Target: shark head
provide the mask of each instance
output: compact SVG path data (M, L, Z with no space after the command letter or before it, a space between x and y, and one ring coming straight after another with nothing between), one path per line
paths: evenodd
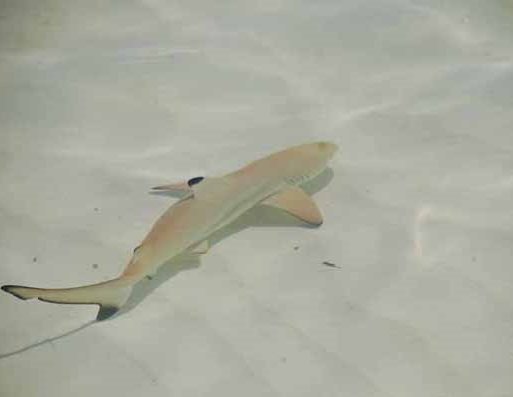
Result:
M272 159L272 166L276 175L284 180L288 183L296 185L301 184L313 178L322 172L327 166L328 161L334 156L338 149L336 144L329 142L316 142L296 146L275 154Z
M319 142L309 143L295 146L272 154L264 158L253 162L229 175L239 180L248 180L253 183L259 180L270 181L276 183L284 183L292 185L300 185L322 173L327 166L328 161L334 156L338 149L337 145L330 142L321 141Z

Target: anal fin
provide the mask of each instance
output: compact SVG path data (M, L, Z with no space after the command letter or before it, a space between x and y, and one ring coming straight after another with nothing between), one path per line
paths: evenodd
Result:
M190 252L193 254L204 254L208 252L210 248L210 244L208 240L204 240L198 244L191 249Z

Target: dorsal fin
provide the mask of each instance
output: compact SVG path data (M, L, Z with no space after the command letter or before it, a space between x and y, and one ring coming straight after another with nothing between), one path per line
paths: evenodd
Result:
M152 190L157 191L164 192L168 192L175 195L185 196L186 197L194 194L194 189L195 191L197 185L201 183L205 177L201 176L196 176L198 177L192 178L185 182L176 183L172 183L168 185L162 185L153 187Z
M320 226L323 222L322 214L315 203L308 194L307 194L301 189L297 187L290 187L285 189L263 201L262 204L272 206L283 210L313 226Z
M197 177L189 179L187 183L189 187L193 188L191 187L195 185L196 185L205 179L204 177L200 176L201 177Z
M180 182L182 183L178 183L163 185L152 187L151 189L155 191L164 191L174 193L189 193L191 190L187 182Z
M206 178L199 176L201 177L195 177L183 182L164 185L156 186L151 189L157 191L162 191L169 192L175 194L189 194L193 192L195 186L202 182Z

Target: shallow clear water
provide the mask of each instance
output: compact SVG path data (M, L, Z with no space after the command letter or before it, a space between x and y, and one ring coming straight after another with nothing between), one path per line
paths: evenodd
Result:
M2 283L65 287L105 280L119 273L155 219L176 199L147 193L152 186L184 180L198 175L213 176L229 172L261 156L297 143L321 140L335 141L342 149L331 163L331 173L309 187L326 220L320 229L302 228L292 219L270 210L250 213L214 237L215 245L200 261L183 257L178 268L169 267L141 285L122 316L72 332L95 317L96 307L23 302L0 293L0 395L5 396L89 396L93 395L132 396L450 396L503 397L513 394L512 315L513 149L512 6L506 1L355 1L171 2L152 0L110 4L95 2L12 2L0 9L0 163L0 266Z

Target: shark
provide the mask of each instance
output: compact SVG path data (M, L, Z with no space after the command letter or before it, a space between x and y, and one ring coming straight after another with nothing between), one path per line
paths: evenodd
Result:
M252 162L234 172L221 176L192 178L182 182L156 186L154 190L181 194L182 198L169 207L156 221L146 236L134 250L131 259L118 277L100 283L68 288L39 288L16 285L3 285L0 289L23 300L27 300L36 298L41 301L60 304L99 304L98 320L109 318L119 311L128 299L135 284L147 277L153 276L161 266L181 254L206 254L210 246L209 238L216 231L229 224L255 206L264 205L275 207L285 211L311 226L318 227L323 223L323 217L318 207L312 199L300 186L316 177L328 167L328 163L338 150L338 146L334 143L321 141L293 146Z

